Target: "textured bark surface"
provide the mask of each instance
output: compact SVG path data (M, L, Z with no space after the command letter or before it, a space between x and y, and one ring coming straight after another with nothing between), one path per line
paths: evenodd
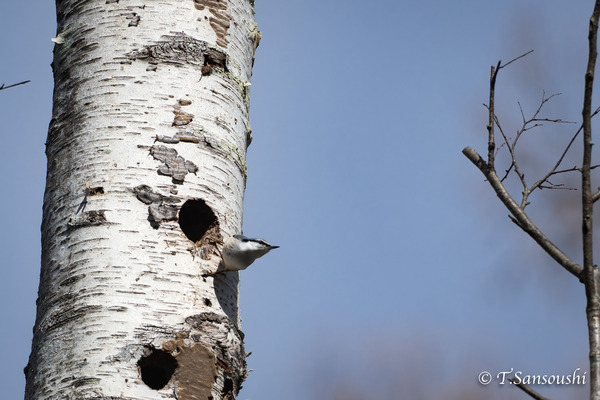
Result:
M42 225L42 266L32 353L26 371L26 399L175 399L234 398L247 374L238 307L238 272L208 274L219 269L221 240L241 230L246 171L245 154L251 138L248 117L249 84L254 53L260 37L253 16L253 0L171 0L156 2L113 0L57 0L58 26L53 65L55 82L53 115L47 141L48 166Z

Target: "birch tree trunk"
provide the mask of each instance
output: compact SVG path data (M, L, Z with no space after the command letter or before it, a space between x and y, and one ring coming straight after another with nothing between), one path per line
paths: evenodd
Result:
M224 238L241 231L246 171L245 154L251 138L248 120L248 99L253 55L261 36L253 19L253 0L167 0L151 2L134 0L57 0L58 35L55 39L53 68L55 81L53 114L46 144L48 165L42 227L42 265L32 352L26 369L26 399L234 399L247 373L238 306L238 272L222 272L210 275L222 268L219 250Z

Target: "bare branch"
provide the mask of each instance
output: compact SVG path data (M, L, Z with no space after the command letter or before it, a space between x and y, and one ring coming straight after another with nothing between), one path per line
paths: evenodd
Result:
M588 42L589 40L588 61L585 76L584 102L582 111L583 141L582 188L582 217L584 282L587 302L586 312L588 327L590 373L590 398L594 400L600 399L600 299L598 295L599 283L595 278L598 269L594 267L593 252L593 211L594 197L591 190L591 165L593 140L592 142L591 110L593 85L597 55L597 42L598 20L600 16L600 0L596 0L595 5L589 24Z
M600 199L600 187L599 187L597 192L595 192L592 196L592 201L595 202L599 199Z
M525 175L520 169L516 159L516 147L522 135L527 131L543 125L544 122L557 123L575 123L571 121L565 121L559 118L540 118L539 116L545 104L550 101L553 97L560 95L560 93L556 93L546 97L545 91L542 91L542 98L538 107L531 118L527 119L519 101L518 105L522 119L522 126L517 132L515 138L510 141L504 132L496 115L494 115L495 122L502 135L504 141L503 145L506 145L510 155L510 164L504 175L501 179L501 183L507 178L511 171L514 171L520 181L523 188L521 203L521 207L525 207L529 204L528 199L533 191L544 188L551 189L560 189L561 185L552 184L547 180L558 172L555 170L559 167L581 128L578 131L571 140L555 165L546 175L529 187L525 179Z
M509 381L513 384L518 387L534 399L539 400L551 400L548 398L543 396L531 388L520 381L519 379L515 378L510 378Z
M528 55L534 51L533 49L511 60L505 64L504 65L500 65L500 61L498 64L498 68L496 69L500 69L506 67L512 63Z
M28 80L14 84L6 86L5 84L0 85L0 90L2 90L6 89L20 85L22 85L30 82L30 80Z
M500 147L506 146L509 152L511 159L511 163L500 181L504 181L508 176L511 170L515 169L516 174L520 179L525 190L527 185L524 179L524 175L519 171L517 166L515 157L514 148L518 139L519 133L517 133L517 137L510 143L502 128L498 119L494 113L494 120L503 138L504 142Z
M509 218L531 237L548 254L558 263L584 283L587 302L586 313L588 329L590 372L590 400L600 400L600 272L593 262L593 204L600 199L600 186L594 194L591 189L591 173L598 165L592 166L592 118L600 112L600 106L592 112L592 95L597 53L597 38L600 15L600 0L596 0L594 8L589 24L589 46L588 61L585 76L585 86L581 126L574 134L552 169L532 186L528 188L523 174L519 169L515 156L515 149L520 137L527 131L542 125L546 122L557 123L568 123L562 119L542 118L539 115L544 105L557 94L546 97L544 92L539 106L532 117L527 120L519 102L519 107L523 124L512 140L507 138L495 114L494 104L495 86L499 70L527 55L530 51L504 64L499 61L496 66L491 66L487 132L488 130L487 162L474 150L468 146L463 149L463 154L480 170L510 214ZM583 267L577 264L560 249L536 226L525 212L528 197L534 190L547 188L575 190L550 182L549 178L555 175L579 170L582 176L582 209ZM510 164L502 180L498 177L495 167L496 143L494 129L497 125L504 142L510 154ZM583 132L583 160L581 168L575 167L558 170L580 132ZM517 175L524 189L520 206L506 189L503 182L511 171ZM515 378L509 380L535 399L548 400Z
M489 104L487 108L489 117L487 126L488 134L488 157L487 162L474 150L468 146L463 149L463 154L481 171L492 187L499 198L511 214L514 222L540 245L540 247L564 268L579 279L584 269L570 258L548 238L531 220L524 210L528 193L526 184L522 204L518 205L506 189L496 172L494 163L495 147L494 126L498 126L500 131L511 154L512 168L516 168L514 153L514 146L520 136L525 130L527 122L517 135L511 145L502 130L495 115L494 104L495 85L498 72L501 66L501 60L496 65L491 67ZM536 118L542 107L552 96L547 99L543 93L542 103L533 117ZM506 66L532 52L528 52L504 65ZM521 172L516 171L523 183L525 177Z
M520 112L522 119L523 124L524 126L526 125L526 121L522 107L520 103L521 102L517 102L517 103L519 107Z
M489 167L494 168L495 156L495 139L494 134L495 116L494 112L495 90L495 84L497 75L501 65L501 61L498 61L496 67L491 66L490 81L490 85L489 104L488 108L489 112L488 115L489 115L487 128L488 132L488 160L487 162Z
M483 174L490 184L498 197L509 211L517 224L549 255L560 265L579 279L582 272L583 268L571 259L546 236L533 222L521 207L515 201L506 190L496 173L483 159L476 151L469 147L465 147L462 152Z
M566 172L581 171L581 168L574 167L572 168L557 171L557 169L562 163L566 155L570 149L575 140L583 128L583 123L575 133L567 145L556 163L552 169L543 177L533 184L529 189L529 193L533 192L533 191L539 187L540 189L549 187L543 186L544 182L547 182L550 177L554 175ZM564 121L560 119L553 120L545 119L544 120L549 122L566 123L575 123L571 121ZM600 112L600 106L592 113L591 117L593 117ZM599 193L597 193L597 197L594 201L600 198L600 187L599 189ZM598 165L595 165L590 168L594 169L598 167ZM556 185L551 185L550 189L551 188L557 188ZM550 96L550 98L556 95L559 95L560 93ZM572 190L576 190L577 189L569 188Z
M583 127L583 124L576 132L568 144L556 163L552 169L543 177L535 183L534 183L530 189L532 191L539 187L553 175L560 173L570 171L568 170L560 171L556 171L561 164L564 158ZM574 167L572 170L576 170Z
M578 190L575 188L571 187L567 187L563 184L555 184L547 180L547 185L540 185L539 188L542 189L548 189L567 190ZM560 172L567 172L567 170L563 171Z

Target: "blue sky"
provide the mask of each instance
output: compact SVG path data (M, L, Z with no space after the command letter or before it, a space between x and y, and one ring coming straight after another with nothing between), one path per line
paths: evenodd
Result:
M545 256L510 220L479 172L460 153L465 145L484 152L489 67L499 59L508 60L534 48L535 52L502 72L498 82L498 113L509 130L519 126L519 100L527 113L534 110L543 90L563 93L549 109L555 115L575 121L579 119L591 2L551 2L539 0L490 1L484 0L402 2L383 0L370 7L359 1L292 1L256 0L256 19L263 34L256 56L251 95L251 122L254 140L247 153L249 175L245 201L244 232L282 246L242 273L241 307L250 374L239 399L349 399L345 389L358 398L421 398L458 393L504 399L525 398L516 388L494 384L484 387L477 384L477 376L483 369L495 373L513 368L532 374L568 374L578 367L587 372L585 305L582 286ZM55 25L53 1L32 5L8 1L0 6L0 24L4 38L0 43L0 84L31 80L29 84L0 92L3 144L0 148L2 226L0 248L4 258L0 288L0 328L0 371L3 399L23 398L24 368L30 350L39 272L41 211L45 176L44 143L51 114L52 78L50 66ZM578 194L544 191L535 196L529 210L579 261L572 239L579 235L577 220L570 226L572 211L558 200ZM585 389L537 386L538 391L558 398L586 398ZM560 133L550 126L547 143L560 143Z

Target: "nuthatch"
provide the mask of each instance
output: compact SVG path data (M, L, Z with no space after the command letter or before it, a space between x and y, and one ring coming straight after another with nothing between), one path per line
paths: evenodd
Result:
M272 246L264 240L256 238L249 238L242 235L234 235L225 241L222 252L222 256L225 267L225 270L236 271L245 269L250 265L258 258L268 253L270 250L278 248L280 246Z

